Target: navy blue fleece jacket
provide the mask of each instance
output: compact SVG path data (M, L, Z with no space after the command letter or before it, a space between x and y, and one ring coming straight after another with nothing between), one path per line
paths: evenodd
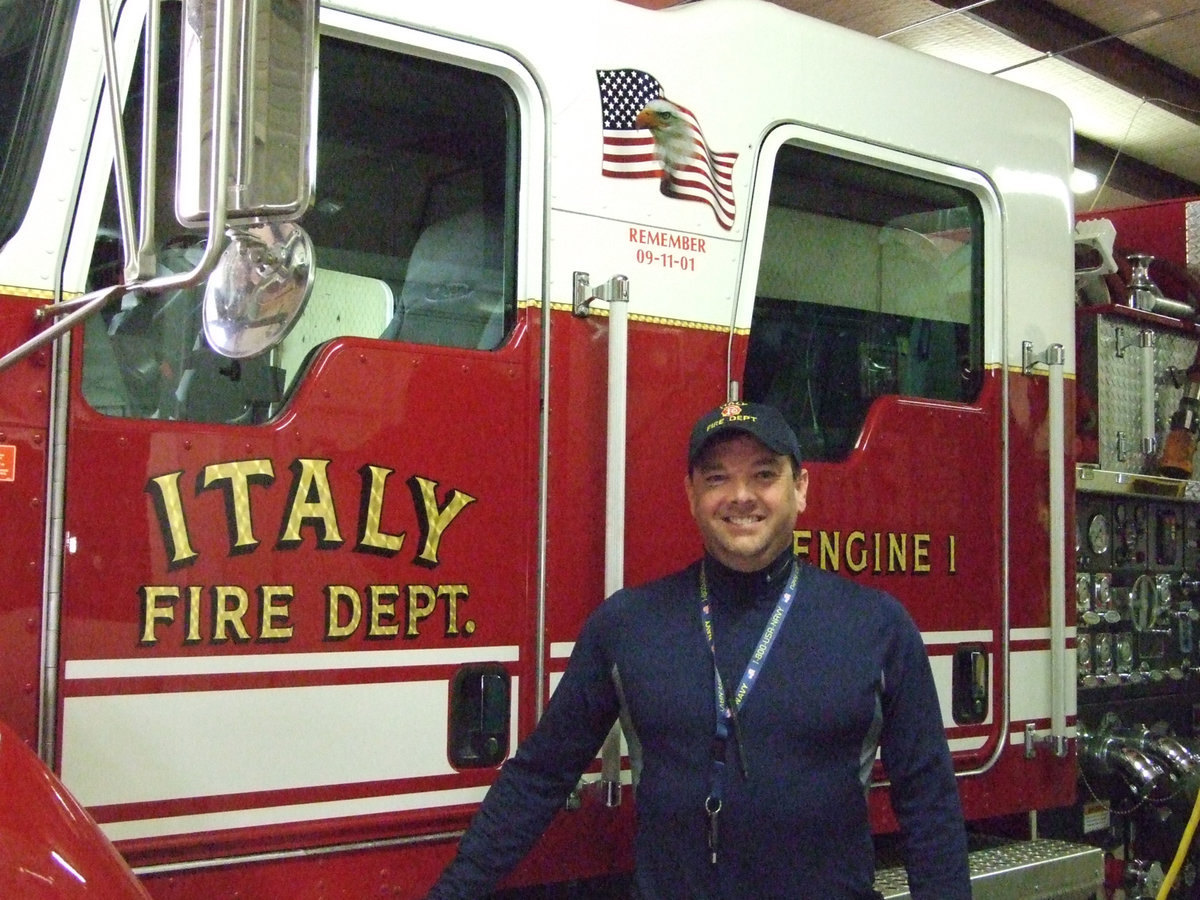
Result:
M614 594L590 616L542 720L501 772L460 845L458 855L429 896L432 900L479 900L533 845L594 757L622 706L630 744L640 744L643 768L636 789L636 887L642 900L735 900L739 898L867 898L873 896L873 851L864 785L878 744L891 787L891 801L905 836L907 867L913 900L970 900L964 825L934 684L920 634L901 604L889 596L802 563L796 601L738 718L747 773L740 773L733 741L729 741L718 862L711 865L706 846L705 799L709 792L715 720L713 658L700 624L699 562L674 575ZM704 561L713 602L716 657L730 693L738 683L790 571L787 553L760 574L733 573L709 556Z

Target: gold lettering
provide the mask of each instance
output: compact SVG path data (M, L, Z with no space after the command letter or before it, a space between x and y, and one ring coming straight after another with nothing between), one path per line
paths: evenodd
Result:
M278 641L291 639L293 633L293 625L288 620L290 613L289 605L294 596L292 586L264 585L259 588L260 619L259 640L266 641Z
M810 542L813 534L810 530L793 530L793 555L806 558L811 554Z
M840 567L840 532L829 532L821 531L820 536L820 557L819 568L838 571Z
M167 549L170 568L177 568L192 562L199 556L191 546L178 483L182 472L176 471L152 478L145 489L153 498L165 548Z
M866 545L866 535L860 531L854 531L848 537L846 543L846 566L851 572L858 573L864 571L869 565ZM852 546L861 547L855 556Z
M926 532L896 532L855 530L845 534L838 530L807 530L793 529L792 551L795 556L816 562L821 568L837 571L842 565L851 574L927 574L933 571L934 534ZM957 535L947 535L946 574L957 574Z
M142 617L143 625L140 643L144 645L153 645L157 643L156 625L160 621L168 625L173 623L175 618L175 602L179 600L179 591L177 587L169 586L143 586L140 591L142 598ZM160 599L169 601L169 605L159 606Z
M421 584L408 585L407 614L407 628L404 636L410 638L419 636L419 622L433 613L436 603L436 594L430 586Z
M430 568L439 565L438 553L440 542L447 528L465 507L477 499L458 490L452 490L445 506L439 508L436 496L437 483L418 476L414 476L407 481L413 497L417 516L422 536L422 548L414 562Z
M396 619L395 601L400 593L398 585L369 585L368 592L370 613L367 638L390 637L398 634L400 626ZM383 623L384 618L392 619L392 624Z
M249 606L249 596L245 590L236 586L226 585L213 587L214 601L213 643L222 643L229 640L228 630L232 627L235 642L246 642L251 639L244 622Z
M200 619L203 594L203 587L199 585L194 585L188 587L187 614L187 634L184 641L185 644L193 644L201 642Z
M930 572L929 553L930 534L913 534L913 571L917 573L926 573Z
M367 464L360 471L362 482L362 509L360 531L356 549L366 552L375 552L387 556L393 556L401 550L405 537L405 533L389 534L382 531L381 526L383 503L386 480L395 470Z
M361 624L362 614L362 605L359 593L349 586L341 585L330 585L326 591L327 623L325 638L332 640L343 640L353 634ZM341 623L340 610L343 602L347 604L349 609L349 618L345 625Z
M253 534L249 486L255 482L270 484L274 481L273 462L269 459L255 459L206 465L201 483L202 490L218 485L223 486L224 492L231 554L236 555L249 552L256 548L259 542Z
M293 481L288 506L288 514L279 536L278 545L282 548L296 547L302 542L301 529L305 524L310 524L319 531L318 546L324 549L336 548L342 542L327 471L329 460L300 458L292 462Z
M446 637L459 635L458 614L458 605L460 601L468 599L469 590L467 585L463 584L438 585L437 597L447 597L446 622ZM474 630L474 623L469 621L463 624L463 630L470 635Z
M212 645L228 642L289 642L296 634L291 608L296 598L295 585L267 584L250 589L235 585L147 585L141 587L140 644L152 646L160 644L162 631L178 636L182 645L193 645L207 639ZM468 583L445 584L371 584L360 590L345 584L326 585L324 639L340 641L361 633L365 621L367 639L414 638L421 636L422 622L442 608L445 637L470 636L476 631L476 622L463 616L463 604L471 597ZM251 610L251 592L255 597L256 620Z

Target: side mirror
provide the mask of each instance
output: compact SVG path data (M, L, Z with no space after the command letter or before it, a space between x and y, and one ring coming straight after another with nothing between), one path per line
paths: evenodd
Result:
M315 164L315 86L317 67L316 0L185 0L182 34L176 185L176 214L181 224L191 227L205 225L210 215L211 160L214 137L213 109L220 92L229 90L231 114L228 125L229 173L226 186L227 222L238 223L262 219L289 220L301 217L311 202ZM220 12L226 8L231 18L233 71L224 79L216 62L222 34Z

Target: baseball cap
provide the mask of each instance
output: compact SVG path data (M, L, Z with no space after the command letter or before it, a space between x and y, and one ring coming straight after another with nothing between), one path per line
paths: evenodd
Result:
M693 428L689 444L688 459L689 470L693 467L705 446L712 438L724 433L737 431L749 434L776 453L790 455L798 468L801 461L801 452L798 441L792 428L777 409L765 404L746 402L729 402L702 416Z

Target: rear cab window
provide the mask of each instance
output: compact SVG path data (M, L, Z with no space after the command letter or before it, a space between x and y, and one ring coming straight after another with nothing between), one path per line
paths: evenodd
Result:
M983 214L979 199L968 186L815 148L795 140L783 142L775 152L758 269L743 385L745 399L777 405L796 430L807 460L844 459L855 446L872 402L883 394L971 403L979 394L983 371Z

